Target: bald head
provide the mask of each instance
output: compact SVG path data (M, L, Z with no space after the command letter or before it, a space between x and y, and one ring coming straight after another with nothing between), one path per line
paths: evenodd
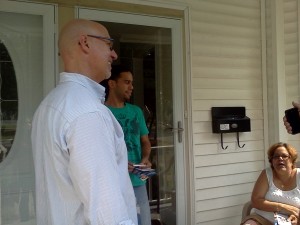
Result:
M65 25L63 29L61 30L58 43L60 55L64 63L64 70L65 72L82 74L92 79L98 83L110 75L111 67L112 62L117 59L117 55L113 49L111 49L112 45L112 41L106 28L102 25L96 22L82 19L74 19Z
M74 46L78 45L78 40L81 35L85 35L91 33L92 33L96 30L98 30L103 33L106 34L108 33L105 27L102 25L96 22L91 21L82 19L74 19L65 25L61 31L59 37L58 45L60 54L62 55L65 54L71 54L74 49Z

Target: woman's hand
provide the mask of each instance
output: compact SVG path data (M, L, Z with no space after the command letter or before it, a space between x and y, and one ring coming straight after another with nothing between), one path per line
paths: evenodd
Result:
M279 211L287 214L291 216L289 217L293 216L297 218L299 217L299 208L297 208L297 207L286 204L280 203L279 206Z
M291 224L293 225L297 225L298 223L298 218L296 216L292 215L290 215L288 219L290 222L291 220Z

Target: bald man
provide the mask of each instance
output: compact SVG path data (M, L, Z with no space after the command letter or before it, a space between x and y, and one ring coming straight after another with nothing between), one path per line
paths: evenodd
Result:
M42 102L35 113L32 125L32 143L36 180L36 213L37 225L137 225L136 203L133 190L127 169L128 163L126 146L122 129L108 108L103 105L105 90L98 82L110 77L112 62L117 59L117 55L113 49L113 42L106 28L98 23L81 19L77 19L68 23L61 31L59 39L59 51L64 63L64 71L60 75L60 81L56 88L52 90Z

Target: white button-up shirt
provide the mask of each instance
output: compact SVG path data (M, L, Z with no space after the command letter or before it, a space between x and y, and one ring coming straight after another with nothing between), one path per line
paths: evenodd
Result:
M83 75L78 74L62 73L59 84L41 103L34 116L32 127L32 144L36 179L36 197L37 225L137 225L136 203L133 190L128 173L128 167L127 152L122 129L108 108L103 105L105 90L102 86Z

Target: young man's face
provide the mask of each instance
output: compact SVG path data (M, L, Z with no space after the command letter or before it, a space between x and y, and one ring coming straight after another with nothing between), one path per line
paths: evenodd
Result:
M122 72L119 77L115 82L114 80L115 84L114 91L116 96L121 100L124 101L124 102L129 100L131 96L133 89L133 77L131 73L132 72Z

